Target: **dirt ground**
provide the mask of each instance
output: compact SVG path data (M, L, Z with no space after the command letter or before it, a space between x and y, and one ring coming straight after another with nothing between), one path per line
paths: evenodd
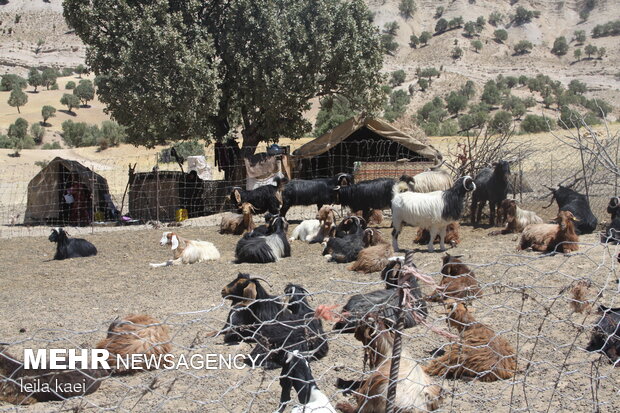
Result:
M178 228L178 233L187 238L213 241L223 255L219 262L151 269L147 263L169 260L169 250L157 245L162 229L108 232L84 235L99 248L97 257L52 262L54 247L45 236L7 239L0 251L0 313L0 342L12 343L7 349L21 359L23 348L58 348L93 347L104 335L111 320L132 313L148 313L170 326L175 355L214 353L228 354L249 353L252 345L224 346L222 338L210 338L207 334L223 325L229 306L220 296L220 289L242 271L264 277L272 284L271 293L281 293L288 282L303 284L312 294L312 304L344 304L351 294L382 288L377 274L363 275L347 271L345 264L326 263L321 254L322 246L292 242L292 257L272 264L233 264L236 236L218 234L214 226ZM616 283L618 263L610 258L619 247L600 246L595 235L583 236L580 251L569 256L542 257L536 252L515 252L516 235L488 237L489 228L462 227L461 243L455 251L471 265L484 289L484 296L473 304L476 318L502 334L517 348L520 372L514 380L492 383L434 378L445 390L442 411L495 412L514 409L536 411L592 411L611 412L620 410L620 386L612 366L583 350L597 316L571 313L568 296L560 291L576 279L589 278L604 292L600 303L619 307ZM274 411L280 392L276 371L248 370L162 370L108 378L95 394L65 402L41 403L20 409L26 411L54 411L79 410L253 412ZM348 400L335 387L336 378L358 379L363 369L363 350L351 335L331 335L329 356L311 365L319 387L335 402ZM421 325L407 330L404 345L422 365L430 361L429 352L447 341ZM442 253L427 253L423 247L415 256L416 265L438 281ZM432 304L429 321L444 329L443 308ZM414 228L406 228L400 239L401 246L410 246ZM0 403L0 411L12 409L10 405ZM388 221L382 232L389 234Z

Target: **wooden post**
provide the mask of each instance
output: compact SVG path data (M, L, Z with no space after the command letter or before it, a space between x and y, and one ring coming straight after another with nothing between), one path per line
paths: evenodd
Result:
M159 187L160 183L159 178L159 173L158 158L157 160L155 173L156 175L156 219L158 222L160 221L159 216L160 203L159 202Z

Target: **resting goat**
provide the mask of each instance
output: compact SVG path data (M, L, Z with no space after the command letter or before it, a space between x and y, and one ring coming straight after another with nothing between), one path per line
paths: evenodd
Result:
M135 372L134 366L144 369L163 367L163 365L151 364L145 364L142 359L134 363L132 359L134 354L143 355L147 358L162 356L161 361L165 355L170 353L172 348L169 328L156 319L145 314L129 315L120 320L114 320L109 327L107 337L97 344L95 348L108 350L110 354L109 363L114 372ZM118 355L132 368L128 369L123 363L116 364Z
M490 214L489 221L492 226L496 224L496 212L502 201L506 199L508 192L509 185L510 167L507 161L500 160L499 162L493 163L493 169L489 168L483 168L476 176L474 181L476 188L472 195L471 218L472 225L480 222L483 209L487 201L489 202Z
M295 228L289 241L298 240L311 243L321 242L325 242L329 239L329 235L335 227L335 211L333 207L329 206L324 206L317 212L317 218L312 220L304 220Z
M352 216L344 219L335 231L336 236L329 239L323 251L322 255L326 256L329 261L333 261L339 263L351 262L356 260L360 251L364 248L364 240L363 238L365 223L362 219L356 216Z
M361 383L353 383L356 391L355 396L357 408L347 403L338 403L337 408L345 413L373 413L385 411L392 360L392 350L394 343L394 329L386 326L386 322L376 314L371 313L360 322L355 330L355 338L363 344L365 355L364 360L368 362L369 374ZM442 390L440 386L433 385L430 378L408 352L406 347L402 345L397 379L398 383L394 403L394 411L401 412L420 412L433 411L439 408ZM346 382L339 380L340 385Z
M432 361L425 369L428 374L450 378L474 377L483 382L487 382L512 378L516 371L516 358L514 349L507 340L497 334L487 325L477 322L463 303L452 302L445 302L450 310L447 320L448 325L457 329L461 335L459 341L450 345L445 349L445 353Z
M274 181L277 185L265 185L248 191L236 186L232 189L230 197L231 201L236 208L240 208L242 204L247 202L252 204L254 206L256 213L270 212L272 214L278 214L282 205L282 192L288 180L285 178L276 177Z
M68 398L84 396L95 392L100 386L103 379L109 375L105 369L76 369L72 370L42 369L37 368L25 369L23 363L7 352L4 346L0 345L0 401L6 402L17 405L29 405L37 402L58 401L63 401Z
M535 212L531 211L523 210L517 206L516 200L512 199L504 199L500 206L499 218L500 222L506 222L505 227L500 231L493 231L488 235L495 235L513 233L521 233L526 226L530 224L542 224L543 220Z
M280 214L284 217L292 205L312 205L316 204L319 210L324 205L329 205L336 202L337 195L334 190L335 187L345 187L354 183L354 179L352 175L344 173L340 173L335 176L330 178L319 178L311 180L292 180L285 185L283 192L283 204Z
M150 266L154 268L174 265L191 264L212 260L219 260L220 254L216 247L212 243L205 241L184 239L173 232L164 232L160 242L161 246L170 245L173 253L173 259L160 264L151 263Z
M598 308L598 312L601 316L598 321L592 332L591 338L586 350L592 352L596 352L605 354L610 363L617 366L620 359L620 308L610 308L600 305Z
M575 226L576 235L589 234L595 231L598 223L597 219L592 212L587 198L583 195L567 187L560 185L557 189L546 187L551 190L553 195L550 203L547 207L551 205L555 199L558 205L560 211L570 211L577 220L577 224Z
M605 243L616 244L620 243L620 197L612 197L609 202L607 209L607 211L611 216L611 220L605 232L601 236L601 242Z
M368 222L372 209L379 209L381 210L389 208L392 198L392 189L395 183L394 179L388 178L379 178L374 180L364 181L352 185L336 187L337 197L337 203L343 206L349 207L352 212L363 211L363 218Z
M443 258L443 265L441 270L442 276L441 282L433 295L428 298L429 301L442 301L448 298L455 299L465 299L478 298L482 296L482 292L478 282L473 271L459 259L463 256L451 256L447 252Z
M54 228L49 238L49 242L57 242L57 247L54 260L63 260L69 258L75 258L93 256L97 254L97 249L91 242L78 238L69 238L67 233L61 228Z
M275 262L282 258L291 257L291 251L289 242L287 238L288 223L285 218L278 216L274 216L271 220L265 234L246 233L238 242L235 249L235 256L238 263L264 263Z
M449 243L454 249L460 242L460 234L459 236L460 224L457 222L453 222L448 225L446 229L446 233L445 242ZM425 245L429 244L430 238L430 234L429 229L419 228L413 242L416 244ZM433 243L437 243L441 240L437 234Z
M576 219L570 211L560 211L556 219L559 224L530 224L524 229L518 246L518 250L523 250L531 247L533 250L543 252L554 252L557 250L564 253L568 253L579 249L578 243L579 239L575 231L575 227L573 223Z
M451 189L444 191L439 191L428 193L419 193L409 192L399 193L396 185L392 206L392 224L394 228L392 232L394 251L399 251L398 242L398 237L403 228L404 224L426 228L430 229L430 236L428 246L430 252L434 251L433 241L439 233L441 251L445 250L444 242L448 225L458 220L462 214L464 199L467 192L474 190L476 187L472 178L468 176L464 176L455 181Z
M382 271L389 261L388 262L389 257L393 255L393 251L390 243L384 240L379 230L369 228L364 231L363 238L364 248L358 254L355 262L352 263L348 268L348 270L367 273Z
M252 231L256 226L253 220L253 215L255 210L251 203L246 202L241 205L242 214L231 213L227 213L222 216L220 224L220 234L227 234L240 235L246 232Z

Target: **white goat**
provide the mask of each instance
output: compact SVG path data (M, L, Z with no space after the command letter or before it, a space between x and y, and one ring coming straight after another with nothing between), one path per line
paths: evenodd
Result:
M428 171L422 172L412 177L404 174L399 180L407 185L400 184L399 188L399 192L404 192L408 190L412 192L428 193L438 191L446 190L452 187L453 179L446 171L440 170L435 171Z
M173 259L159 264L155 264L151 263L150 266L154 268L174 265L187 264L191 264L211 260L218 260L220 257L220 253L212 243L198 240L187 240L179 236L173 232L164 232L160 242L161 246L171 245L173 253Z
M305 242L309 242L316 238L318 234L321 227L321 222L317 219L311 219L302 221L293 231L292 236L288 239L291 241L296 240L300 240Z
M392 242L394 251L399 251L398 238L404 224L426 228L430 233L430 241L427 248L430 252L434 251L433 241L439 233L440 239L440 247L443 252L445 248L444 242L448 225L452 222L458 221L461 215L465 196L467 192L475 190L474 180L469 176L464 176L455 181L454 185L449 190L426 193L408 192L399 192L399 184L394 185L392 204L392 220L394 229L392 233L393 238Z

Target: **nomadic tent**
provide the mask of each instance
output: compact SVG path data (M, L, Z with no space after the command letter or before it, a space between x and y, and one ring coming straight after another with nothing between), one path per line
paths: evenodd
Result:
M412 163L419 162L424 163L426 167L442 161L442 154L432 146L422 142L424 135L422 131L415 132L415 137L397 129L383 120L360 116L349 119L318 138L307 143L293 152L295 167L298 176L305 179L332 176L340 172L355 173L360 173L360 168L368 168L375 169L376 174L370 173L363 179L371 179L378 176L399 176L407 172L407 167L412 167Z
M93 217L93 212L103 211L106 219L110 219L115 210L109 192L108 184L105 178L76 161L56 157L35 176L28 184L28 197L24 223L28 225L44 224L57 225L72 224L72 209L77 207L78 202L73 202L73 197L66 196L73 184L84 192L82 205L83 215L80 220L82 224L90 222Z

